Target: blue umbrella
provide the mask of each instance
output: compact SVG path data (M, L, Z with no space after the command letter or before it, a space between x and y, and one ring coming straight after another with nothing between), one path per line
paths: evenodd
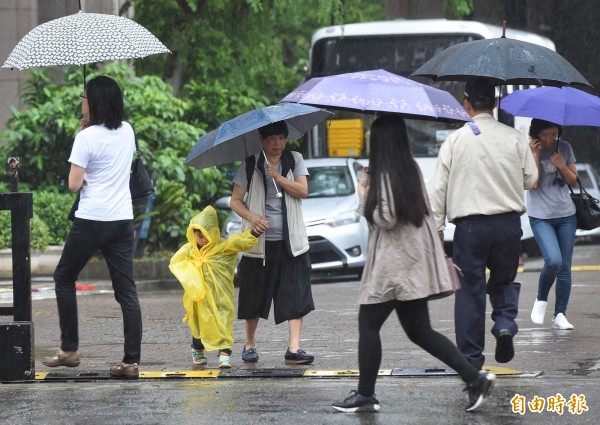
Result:
M457 100L448 92L397 75L380 69L374 70L348 73L329 76L312 78L295 89L284 98L281 102L293 102L366 112L388 112L400 114L406 118L435 120L451 122L472 120Z
M516 116L528 117L541 119L565 126L600 126L600 98L580 90L570 87L541 87L516 91L502 99L500 108Z
M201 169L213 166L225 164L244 159L249 156L261 152L262 148L257 129L268 124L280 121L285 121L289 131L288 139L297 139L313 127L333 115L330 111L300 104L288 103L268 106L253 110L223 123L216 129L199 138L185 160L185 164Z

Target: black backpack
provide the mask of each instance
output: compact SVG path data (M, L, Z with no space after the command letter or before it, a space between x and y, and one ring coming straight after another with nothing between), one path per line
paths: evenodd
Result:
M247 193L249 190L254 170L256 160L255 155L250 155L245 159L247 179ZM295 168L295 160L294 156L292 152L287 150L282 151L282 156L286 158L287 161L291 164L290 169L293 172Z

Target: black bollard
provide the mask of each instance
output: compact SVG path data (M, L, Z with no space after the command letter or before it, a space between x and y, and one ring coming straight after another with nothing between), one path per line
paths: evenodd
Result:
M32 315L30 244L30 222L33 212L33 193L0 193L0 210L10 210L11 214L13 287L13 307L0 307L0 316L13 316L13 322L0 322L0 381L35 380L34 344Z

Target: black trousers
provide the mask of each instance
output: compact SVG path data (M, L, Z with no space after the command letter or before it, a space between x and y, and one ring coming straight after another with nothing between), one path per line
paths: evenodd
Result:
M116 301L120 304L123 316L124 334L124 352L123 363L139 363L141 352L142 322L140 306L133 276L133 220L103 222L75 218L54 275L56 295L61 333L61 349L65 351L77 351L79 344L77 300L75 283L79 274L91 257L99 249L103 255L108 266Z
M453 261L462 270L461 281L461 290L455 294L455 318L456 340L458 348L476 368L481 368L485 361L484 351L486 322L486 303L488 294L492 310L491 317L494 322L492 333L497 337L500 330L507 329L513 336L518 332L517 320L520 286L515 280L517 274L520 252L520 240L522 233L519 213L514 212L487 216L469 216L457 220L453 246ZM488 280L486 273L487 268L490 272Z
M251 320L259 317L264 319L268 318L272 300L274 304L275 323L279 324L285 321L301 318L315 309L312 294L310 276L311 265L308 252L295 257L288 256L284 241L266 241L266 257L264 263L261 258L242 257L238 265L238 271L236 279L239 286L238 313L238 319L244 319Z
M359 310L359 378L358 393L364 396L368 397L374 394L376 381L382 358L382 348L380 336L380 330L390 313L395 310L401 325L410 340L438 359L455 370L466 383L472 383L478 376L479 371L468 362L449 339L431 328L428 307L428 302L425 298L408 301L401 301L393 300L377 304L361 304Z

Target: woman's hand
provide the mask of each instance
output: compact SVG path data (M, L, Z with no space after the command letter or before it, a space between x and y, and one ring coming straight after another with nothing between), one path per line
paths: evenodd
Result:
M283 176L277 171L276 167L271 164L272 163L267 163L266 166L266 172L268 176L275 180L275 182L278 182L278 179Z
M530 138L529 140L529 144L534 154L538 153L538 152L541 148L541 140L536 138Z
M89 121L89 117L85 116L80 120L80 130L82 130L88 127L90 123Z
M555 152L551 155L550 159L551 163L559 170L563 170L566 166L566 164L562 155L560 152Z
M269 224L267 220L263 217L258 215L253 215L250 221L252 225L252 230L259 235L263 233L267 230L269 229Z
M359 197L362 197L368 192L370 180L370 177L368 173L368 167L364 167L364 168L358 171L357 173L358 185L357 190Z

